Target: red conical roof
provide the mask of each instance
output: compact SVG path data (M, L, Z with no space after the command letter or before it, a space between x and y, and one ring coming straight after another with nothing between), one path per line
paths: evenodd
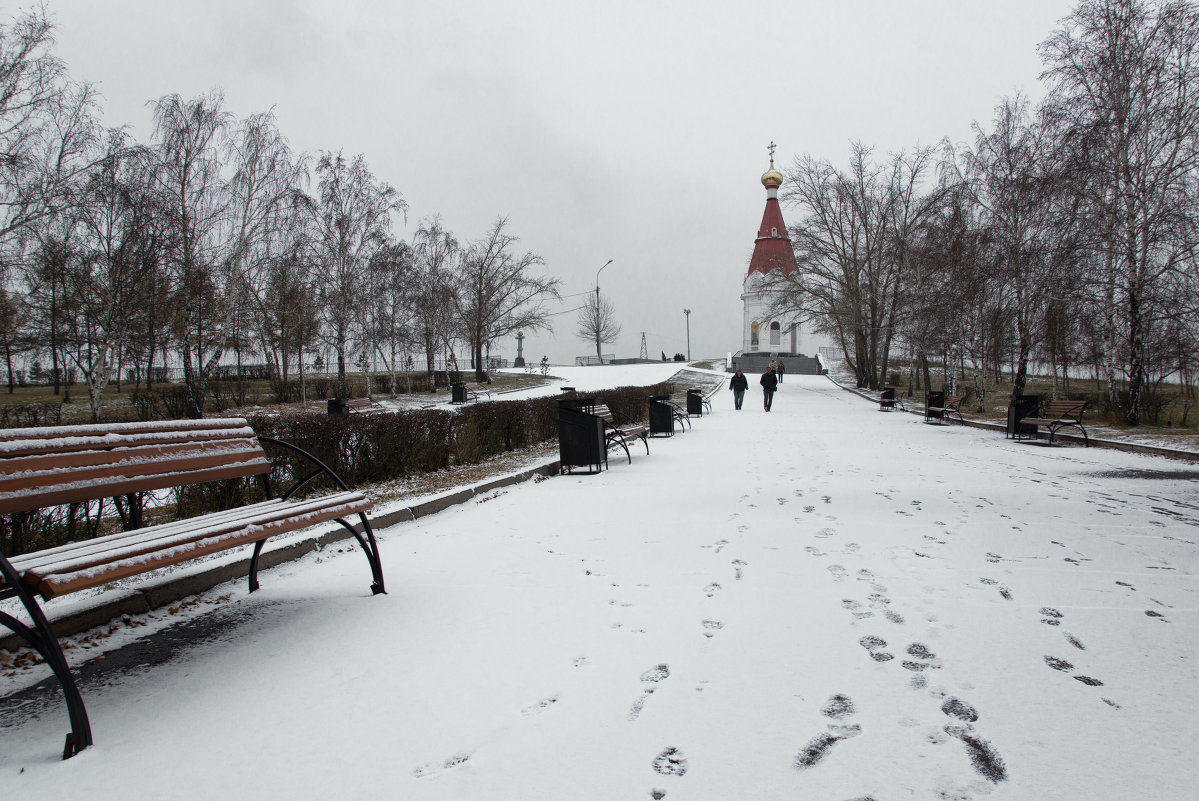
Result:
M756 271L765 275L776 269L781 269L784 274L790 274L798 269L794 254L777 198L775 188L768 186L768 196L762 220L746 277Z

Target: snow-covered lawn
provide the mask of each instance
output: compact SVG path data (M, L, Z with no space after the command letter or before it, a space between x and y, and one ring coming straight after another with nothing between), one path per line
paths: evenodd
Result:
M739 413L726 390L690 431L613 460L609 472L532 482L379 534L389 595L371 597L361 554L321 554L268 572L253 597L238 583L213 590L236 599L219 607L231 622L163 665L112 673L83 686L97 745L65 763L56 758L68 724L59 704L26 721L0 701L0 764L10 795L110 799L288 798L489 799L973 799L1194 799L1199 695L1198 469L1180 462L1102 449L1015 443L991 431L926 425L915 415L890 414L818 377L788 376L768 415L753 387ZM561 384L598 390L569 375Z

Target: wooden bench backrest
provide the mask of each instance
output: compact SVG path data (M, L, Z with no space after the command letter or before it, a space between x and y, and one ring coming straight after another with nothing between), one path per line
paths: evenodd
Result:
M1041 417L1054 419L1062 417L1076 418L1080 417L1087 402L1086 400L1078 400L1058 399L1047 402L1043 408L1041 413Z
M0 429L0 514L29 511L44 507L157 489L267 473L271 466L252 429L244 418L103 424L15 429Z
M614 424L614 417L609 407L605 404L600 404L590 408L590 413L603 419L610 424Z

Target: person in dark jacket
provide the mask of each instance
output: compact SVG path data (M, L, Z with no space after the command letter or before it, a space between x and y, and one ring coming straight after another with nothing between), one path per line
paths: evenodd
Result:
M784 376L786 371L784 362L780 359L778 362L776 374L778 383L780 384L784 382Z
M741 410L745 392L748 388L748 383L746 378L740 368L736 368L734 376L730 379L730 388L733 392L736 410Z
M764 397L764 408L767 413L771 410L773 395L777 389L778 383L773 367L768 367L766 371L760 378L760 383L763 389Z

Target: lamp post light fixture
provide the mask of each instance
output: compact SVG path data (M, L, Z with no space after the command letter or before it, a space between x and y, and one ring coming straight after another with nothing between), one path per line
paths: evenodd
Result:
M613 259L609 259L606 263L597 270L596 285L596 296L597 310L600 302L600 294L599 277L602 270L612 263Z
M691 311L692 310L684 308L684 312L686 320L687 342L687 360L689 363L691 359L690 350L689 319Z

